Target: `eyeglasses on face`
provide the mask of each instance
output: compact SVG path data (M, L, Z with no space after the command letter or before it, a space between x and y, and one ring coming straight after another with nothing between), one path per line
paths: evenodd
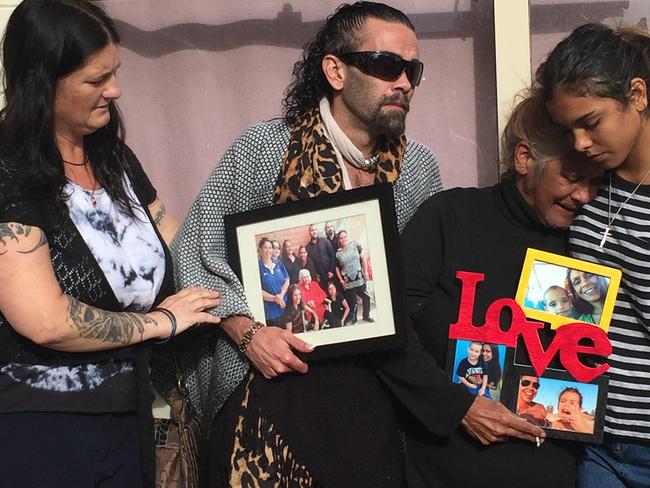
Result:
M365 73L375 77L389 81L395 81L405 72L408 79L413 87L418 86L422 80L424 66L422 62L416 59L409 61L405 60L395 53L384 51L363 51L361 52L346 52L336 55L344 62L358 68Z
M540 385L540 383L538 382L531 382L531 380L524 380L526 379L520 381L521 386L526 387L530 386L532 383L533 388L535 389L539 389Z

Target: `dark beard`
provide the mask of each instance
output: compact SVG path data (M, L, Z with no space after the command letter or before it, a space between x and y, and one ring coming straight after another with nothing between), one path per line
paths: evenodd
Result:
M405 130L405 122L406 116L409 110L409 101L405 95L399 93L394 96L382 99L378 106L373 110L367 122L373 131L377 134L383 135L390 138L401 136ZM405 111L400 111L392 110L387 113L381 111L383 107L395 103L401 104Z
M368 128L369 132L376 136L384 135L389 138L398 137L404 133L406 115L409 109L409 97L405 93L398 91L389 96L384 96L378 100L372 100L373 85L363 75L359 75L350 70L350 82L343 92L343 101L351 113ZM382 108L390 104L398 104L403 107L403 111L394 110L382 111Z

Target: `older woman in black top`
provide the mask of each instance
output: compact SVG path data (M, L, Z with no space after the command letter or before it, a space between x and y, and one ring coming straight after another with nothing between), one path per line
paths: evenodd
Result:
M115 74L120 66L119 37L113 23L96 4L85 0L25 0L12 13L4 39L2 60L6 78L6 106L0 114L0 356L0 427L4 440L0 445L0 457L3 463L3 485L30 488L49 486L84 487L130 487L153 486L153 439L147 350L139 344L150 340L165 341L198 322L218 323L219 319L203 311L218 304L218 294L196 287L173 294L171 263L165 243L176 230L137 159L123 141L120 117L114 101L121 95Z
M436 359L441 369L445 364L449 324L454 323L459 314L461 284L456 275L458 271L482 272L485 278L477 288L473 317L482 324L487 307L497 298L514 297L526 251L530 247L558 253L566 252L566 229L581 206L594 197L604 169L582 159L571 151L561 133L552 123L539 99L531 96L517 106L504 132L502 161L510 166L510 170L501 183L489 188L454 189L437 194L422 205L403 233L404 267L408 300L408 311L423 345ZM507 478L509 486L544 487L573 487L575 479L575 458L570 445L546 441L538 448L530 444L530 434L542 438L544 432L539 427L525 431L524 420L516 418L498 402L481 397L470 398L462 389L450 389L442 371L435 367L428 375L439 378L439 400L429 400L437 412L435 435L425 434L422 429L411 429L408 434L408 487L502 486Z

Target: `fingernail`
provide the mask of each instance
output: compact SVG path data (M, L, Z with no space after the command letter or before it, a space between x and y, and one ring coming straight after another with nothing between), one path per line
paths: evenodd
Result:
M316 346L311 344L307 344L308 349L313 351L316 347Z

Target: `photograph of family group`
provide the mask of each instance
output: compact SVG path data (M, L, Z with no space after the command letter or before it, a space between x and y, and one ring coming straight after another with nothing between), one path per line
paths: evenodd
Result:
M388 185L376 185L300 203L252 210L226 216L225 220L230 252L229 260L241 279L251 314L258 320L273 328L280 328L302 337L318 349L309 356L319 358L358 353L366 351L399 347L404 342L403 292L398 279L400 275L399 254L390 237L397 234L392 191Z
M371 258L367 248L365 215L357 215L331 221L313 223L256 235L261 289L264 305L264 312L267 325L286 328L294 333L300 333L355 325L359 323L373 324L376 307L372 283Z

